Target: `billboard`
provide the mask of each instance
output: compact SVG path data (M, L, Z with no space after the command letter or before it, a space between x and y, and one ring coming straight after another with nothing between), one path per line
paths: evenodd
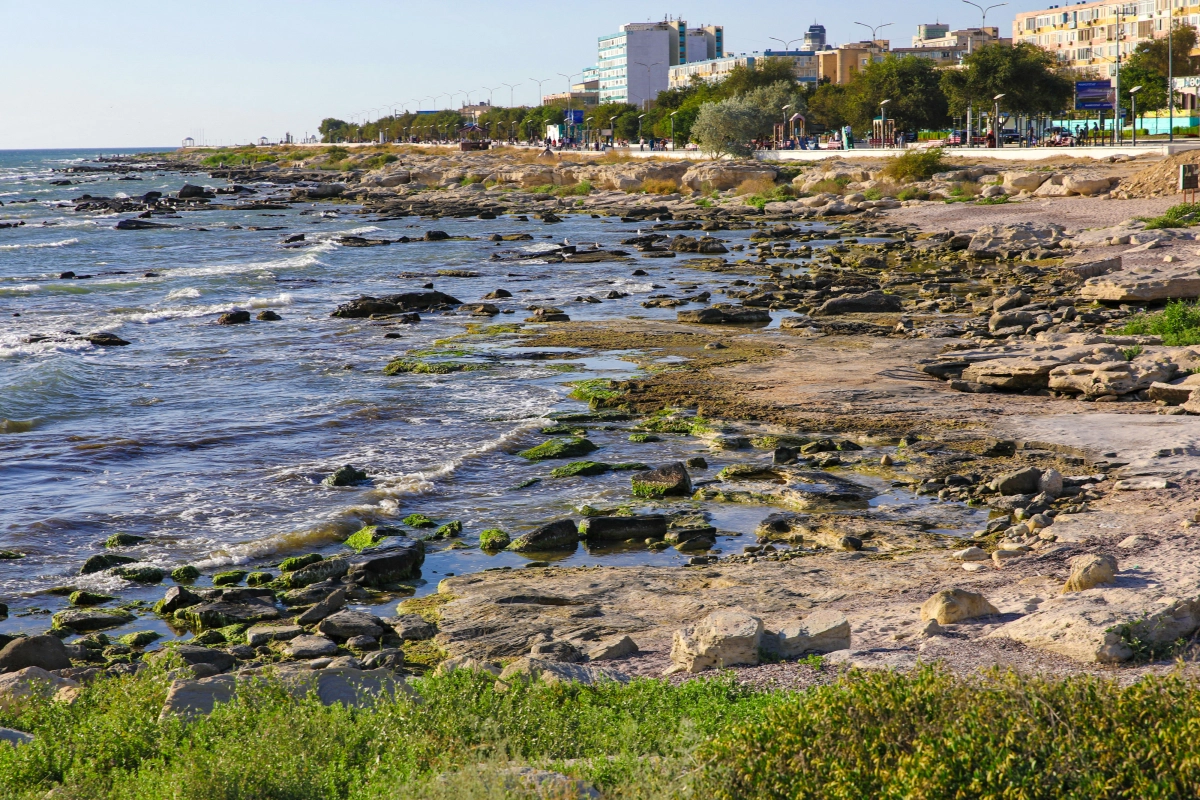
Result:
M1084 81L1075 83L1075 110L1111 110L1114 105L1114 94L1112 84L1110 80Z
M567 124L580 125L584 124L584 111L572 109L564 112L564 119Z

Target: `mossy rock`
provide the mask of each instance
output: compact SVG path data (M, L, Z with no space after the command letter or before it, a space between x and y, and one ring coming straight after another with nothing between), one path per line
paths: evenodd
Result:
M589 379L571 383L573 388L569 395L573 399L591 403L595 401L609 401L621 398L621 393L612 388L613 384L610 379Z
M417 359L397 358L385 366L383 371L385 375L412 374L448 374L469 371L476 371L486 369L486 365L452 361L432 362Z
M72 592L69 596L69 601L72 606L81 607L100 605L118 599L112 596L80 590Z
M629 441L635 443L652 443L661 441L661 437L651 433L634 433L629 436Z
M118 637L117 641L130 647L141 648L155 641L162 635L154 631L146 630L123 635Z
M740 480L754 478L779 478L779 472L768 465L744 464L737 464L725 467L715 476L719 480Z
M613 468L609 464L591 461L577 461L553 469L549 475L554 478L562 478L578 476L595 476L608 472Z
M373 547L381 543L390 535L389 529L378 526L365 526L346 539L344 544L357 552Z
M331 487L340 487L351 486L362 483L368 480L369 476L365 472L350 465L344 465L328 476L322 482L323 485Z
M245 644L245 631L252 627L248 624L238 623L214 629L223 636L226 642L233 644Z
M612 464L610 468L614 471L642 471L649 470L650 466L642 462L621 462L623 463Z
M511 540L509 536L505 531L497 529L488 529L481 532L479 542L481 550L492 552L501 550L507 547L511 544Z
M425 515L419 513L415 513L409 515L402 520L403 524L412 527L420 529L431 528L436 527L436 522Z
M431 538L439 539L456 537L462 534L463 527L462 522L458 520L454 520L437 528Z
M268 572L262 571L256 571L248 574L246 578L246 585L252 587L257 587L269 584L274 580L274 575Z
M755 436L750 439L751 444L754 448L773 450L781 446L798 448L810 443L812 439L807 437L781 434L777 435L771 434L769 435Z
M315 563L322 561L324 557L316 553L311 553L301 556L290 557L282 561L279 565L280 570L285 573L296 571Z
M123 566L113 569L113 574L124 579L132 582L148 584L159 584L167 575L165 570L156 567L148 566L137 567L133 566Z
M120 565L134 563L137 559L131 557L112 554L98 554L88 558L81 567L79 574L84 575L90 574L112 568Z
M200 571L194 566L188 565L175 568L170 574L171 578L177 583L184 584L189 584L200 578Z
M113 602L117 598L110 595L103 595L94 593L94 591L72 591L71 596L68 598L73 606L100 606L100 604Z
M0 550L0 560L12 560L24 558L24 554L11 550Z
M214 587L236 586L247 576L248 572L244 570L234 570L214 574L212 583Z
M54 614L52 618L52 628L60 630L69 630L77 632L86 632L115 627L135 620L134 615L120 609L69 609Z
M209 629L201 632L194 636L189 643L198 645L207 646L226 643L226 639L223 633L217 629Z
M576 426L559 424L542 428L539 433L551 436L574 436L581 437L586 435L587 430Z
M105 540L104 545L107 548L115 548L135 545L145 541L145 537L124 533L114 533Z
M581 437L552 439L535 447L519 452L518 456L530 461L538 461L565 458L571 458L584 456L596 450L597 446L586 438Z
M530 487L541 482L542 478L533 477L524 480L513 486L510 490L514 491Z

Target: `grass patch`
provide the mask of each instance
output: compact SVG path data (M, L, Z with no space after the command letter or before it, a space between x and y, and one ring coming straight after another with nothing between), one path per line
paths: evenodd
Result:
M884 175L895 180L911 182L929 180L934 174L946 171L948 167L944 160L945 151L940 148L930 149L911 149L899 156L888 160L883 169Z
M834 179L823 179L810 186L808 191L815 194L843 194L851 180L845 177L841 177Z
M1200 221L1200 203L1184 203L1170 207L1163 215L1151 218L1140 218L1146 222L1146 230L1155 229L1190 227Z
M783 202L792 199L792 193L790 187L783 185L774 185L769 189L763 190L750 195L744 198L745 204L762 210L768 202ZM744 186L753 181L747 181L742 184Z
M1192 798L1200 792L1200 740L1194 734L1200 686L1180 673L1146 677L1131 685L1089 675L1058 679L999 672L963 677L927 666L914 672L852 673L829 685L793 692L753 689L720 675L675 686L651 679L591 686L513 683L505 692L493 691L491 677L465 671L413 679L420 701L403 697L360 708L323 707L313 698L295 700L273 685L240 692L238 700L188 723L157 717L171 680L158 668L134 677L102 678L85 687L75 704L38 700L0 713L0 724L33 733L33 744L0 748L0 794L7 798L63 798L365 800L369 798L536 798L576 796L542 792L505 776L514 764L555 768L594 786L607 798L953 798ZM409 665L431 667L446 655L431 641L404 644Z
M1126 335L1156 335L1162 337L1163 343L1168 346L1187 346L1200 344L1200 303L1191 303L1181 300L1176 300L1168 303L1162 311L1150 314L1139 314L1127 322L1120 332Z
M417 359L399 358L390 362L385 366L383 371L385 375L409 374L447 374L459 372L485 370L486 365L457 362L430 362Z
M581 181L574 184L561 186L554 188L550 193L560 197L582 196L586 196L591 193L593 186L589 181Z

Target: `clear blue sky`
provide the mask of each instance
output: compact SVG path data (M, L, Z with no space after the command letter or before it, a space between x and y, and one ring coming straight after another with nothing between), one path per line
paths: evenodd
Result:
M895 23L880 34L906 46L918 23L940 21L959 27L979 24L979 12L959 0L906 3L880 0L810 3L781 0L735 3L702 0L567 2L448 0L404 1L208 0L204 2L119 0L0 0L0 149L176 145L189 134L215 145L314 132L321 120L416 97L471 89L473 101L486 96L479 87L516 82L515 103L534 103L538 90L530 78L550 78L545 91L566 88L558 73L574 73L595 62L596 38L627 22L682 16L690 25L722 24L730 52L747 52L777 46L769 37L796 38L815 20L825 25L832 43L855 41L870 35L855 23ZM990 13L988 21L1009 32L1014 12L1048 7L1038 0L1017 0ZM495 92L496 104L508 104L508 88Z

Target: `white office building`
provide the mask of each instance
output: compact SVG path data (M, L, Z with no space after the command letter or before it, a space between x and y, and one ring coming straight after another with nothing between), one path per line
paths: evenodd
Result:
M640 106L656 98L658 93L668 89L670 68L678 65L724 57L724 43L723 26L707 26L689 29L683 20L667 20L657 23L629 23L621 26L617 33L600 37L598 43L599 103L623 102Z

